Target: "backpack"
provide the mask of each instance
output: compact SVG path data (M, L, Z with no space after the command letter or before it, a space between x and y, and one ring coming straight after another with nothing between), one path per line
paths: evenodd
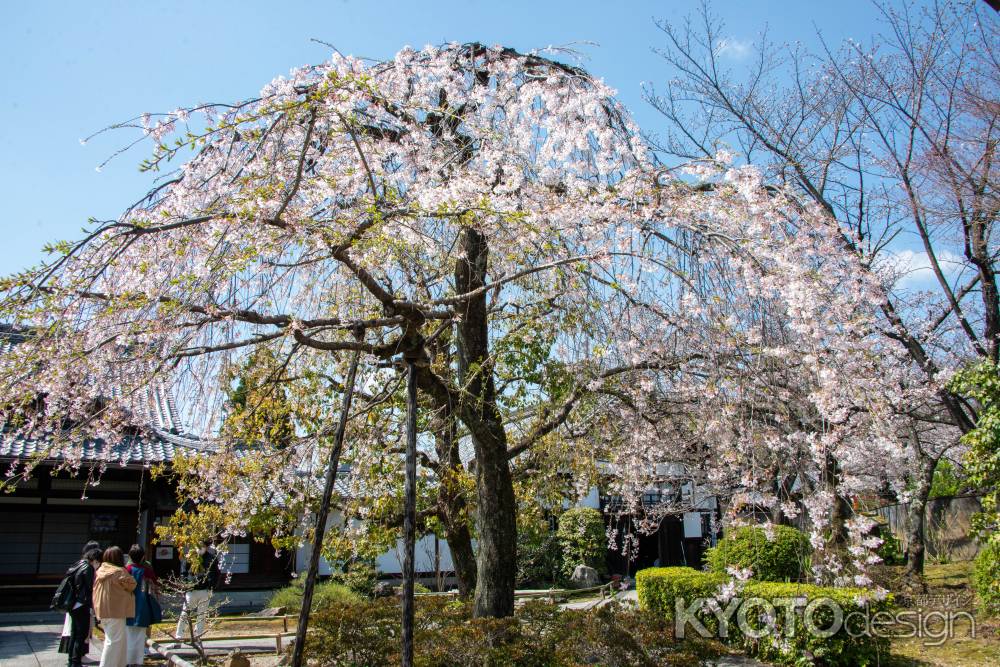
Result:
M53 596L50 606L51 609L64 612L70 611L76 596L75 578L81 565L78 563L70 568L59 584Z

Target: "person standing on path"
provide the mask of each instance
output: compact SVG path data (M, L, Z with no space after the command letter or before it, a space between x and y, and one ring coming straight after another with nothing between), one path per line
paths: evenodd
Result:
M113 546L104 551L102 563L95 576L93 595L94 612L101 623L105 638L99 667L126 667L127 642L125 632L125 623L127 618L135 616L135 597L133 593L136 587L136 581L124 568L124 554L119 547Z
M135 616L126 620L126 636L127 654L126 665L140 667L144 660L147 634L150 626L154 621L150 597L155 594L156 575L151 566L145 560L145 550L135 543L129 550L129 562L125 569L136 582L135 593Z
M184 604L178 620L175 637L179 641L186 635L190 635L190 614L195 613L195 620L192 640L203 636L206 617L210 600L219 578L218 556L210 540L204 540L198 551L199 566L196 573L192 574L191 562L185 561L182 565L182 575L194 576L192 589L186 592Z
M82 659L89 651L89 641L92 624L92 598L95 568L101 565L102 553L97 542L91 541L84 546L81 560L74 564L66 574L71 574L73 596L66 619L58 650L62 653L68 653L68 667L82 667Z

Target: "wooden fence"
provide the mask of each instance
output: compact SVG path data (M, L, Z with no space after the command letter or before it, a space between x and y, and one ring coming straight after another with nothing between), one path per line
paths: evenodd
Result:
M927 553L931 558L961 561L974 559L979 550L979 545L971 536L971 516L981 510L980 497L974 495L939 498L928 501L925 511L925 530ZM907 548L907 542L909 503L899 503L878 508L877 514L886 521L893 533L901 540L903 548Z

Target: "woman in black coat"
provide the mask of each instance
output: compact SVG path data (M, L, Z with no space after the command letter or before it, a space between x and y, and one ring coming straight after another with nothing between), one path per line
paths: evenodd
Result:
M72 584L73 596L64 627L58 652L69 653L68 667L82 667L82 660L89 650L89 639L91 631L92 595L95 567L99 566L102 558L98 542L91 541L84 546L82 558L71 567L67 573L72 575Z

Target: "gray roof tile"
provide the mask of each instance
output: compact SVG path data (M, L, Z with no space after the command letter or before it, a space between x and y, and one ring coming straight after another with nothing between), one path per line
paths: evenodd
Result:
M152 464L172 461L179 450L206 451L211 449L210 445L196 437L185 434L173 395L163 383L147 386L138 401L140 414L135 415L137 424L145 429L145 435L126 438L112 446L109 453L107 443L102 440L87 440L83 446L83 461L125 461L132 464ZM0 458L11 459L25 459L46 451L50 445L44 440L30 440L0 435ZM26 339L25 334L15 330L6 324L0 324L0 356ZM112 396L118 396L121 388L113 385L110 391ZM64 451L54 452L52 458L63 458Z

